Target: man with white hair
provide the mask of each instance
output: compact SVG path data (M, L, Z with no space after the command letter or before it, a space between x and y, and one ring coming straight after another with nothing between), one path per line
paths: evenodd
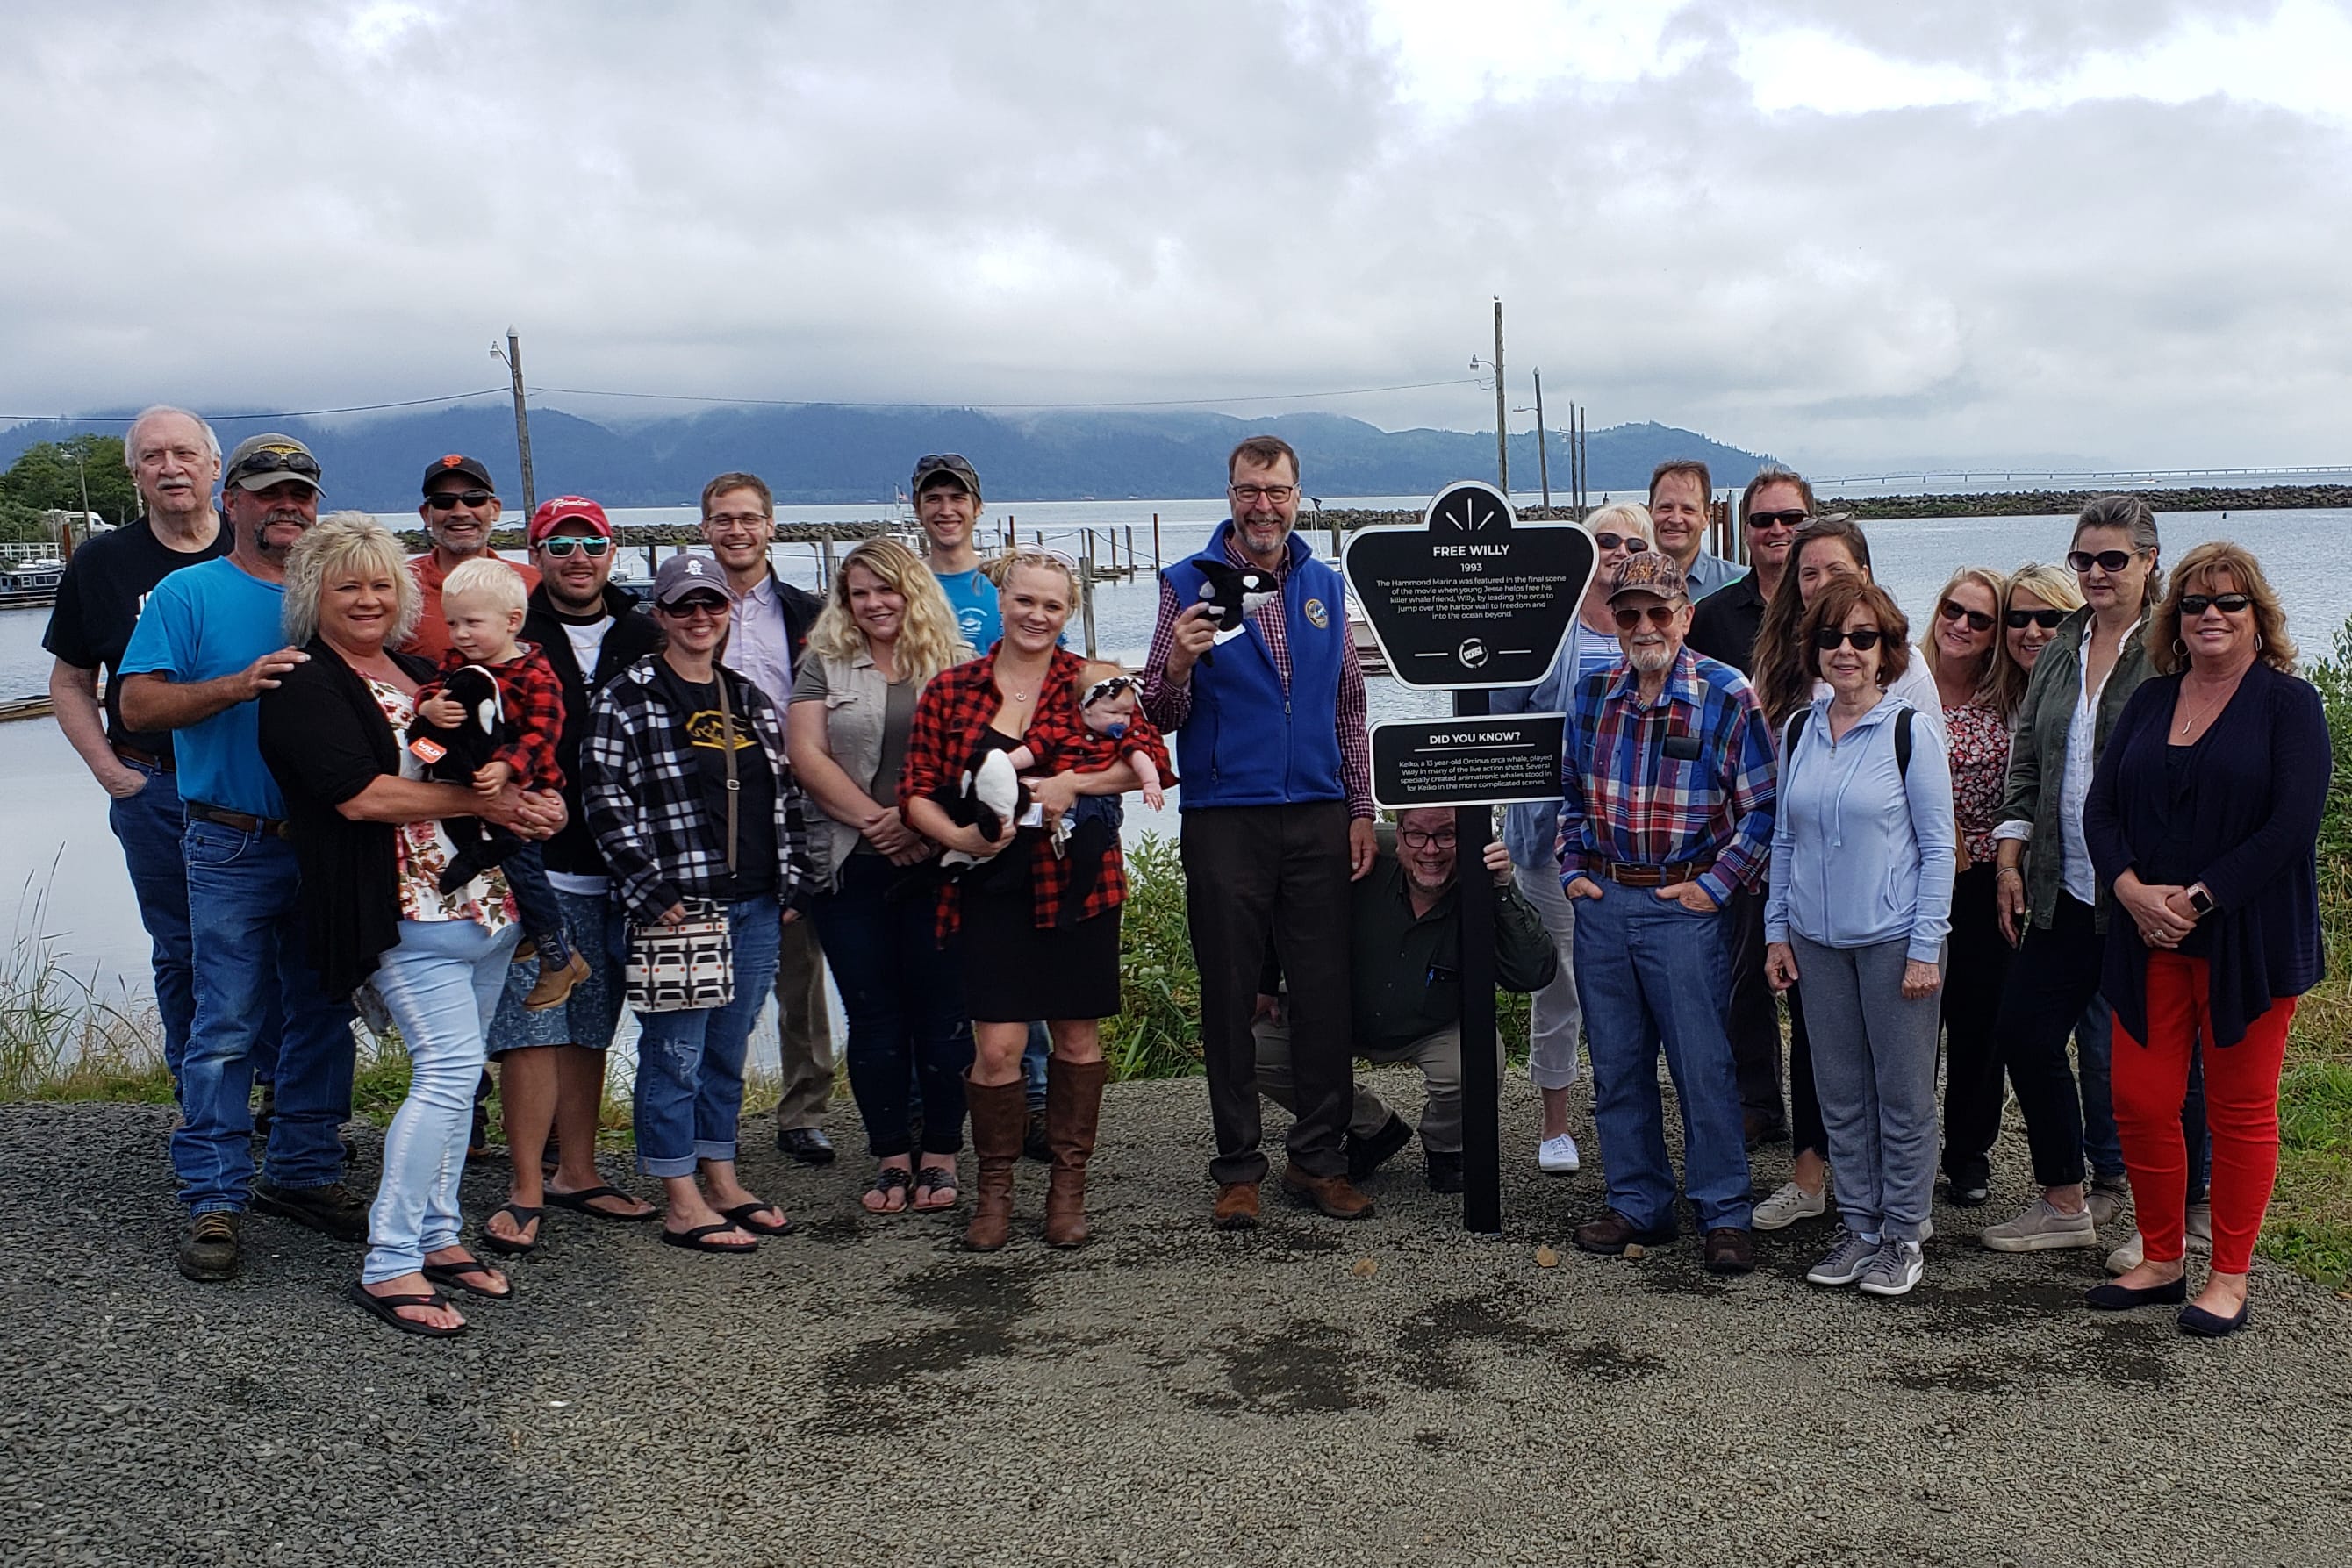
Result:
M222 464L217 439L205 421L183 409L158 404L137 416L125 436L125 460L142 498L143 516L122 528L95 536L73 551L59 586L43 645L54 657L48 689L59 728L111 800L109 812L151 942L153 979L167 1066L177 1080L194 1009L185 870L181 843L184 824L172 735L168 730L136 731L123 722L120 708L121 663L148 594L169 574L225 554L229 542L212 499ZM99 696L100 670L106 672L103 705Z
M1654 549L1627 557L1617 567L1610 602L1626 662L1579 684L1562 778L1561 862L1564 893L1577 906L1574 967L1584 1008L1609 1211L1573 1233L1580 1249L1612 1255L1671 1240L1676 1233L1675 1183L1665 1146L1656 1061L1662 1045L1676 1088L1685 1131L1685 1189L1699 1218L1708 1270L1730 1275L1752 1270L1751 1192L1733 1059L1724 1020L1728 998L1729 896L1757 880L1767 863L1776 797L1772 738L1751 688L1736 671L1684 646L1693 615L1685 574L1668 553Z

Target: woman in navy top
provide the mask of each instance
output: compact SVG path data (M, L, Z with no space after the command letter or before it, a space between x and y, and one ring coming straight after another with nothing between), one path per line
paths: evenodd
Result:
M2179 1119L2192 1054L2200 1040L2212 1144L2213 1258L2208 1281L2179 1317L2182 1331L2210 1337L2243 1326L2251 1255L2276 1176L2278 1085L2294 1000L2322 977L2315 849L2332 766L2327 727L2317 692L2293 674L2294 653L2279 601L2250 552L2217 540L2186 555L2146 634L2153 673L2120 714L2084 806L2084 835L2101 883L2111 886L2122 918L2109 923L2102 990L2115 1010L2114 1098L2146 1253L2142 1264L2088 1295L2092 1306L2111 1309L2184 1301L2184 1144Z

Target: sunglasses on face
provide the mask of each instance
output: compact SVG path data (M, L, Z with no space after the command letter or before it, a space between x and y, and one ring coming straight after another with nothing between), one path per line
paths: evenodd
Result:
M1811 519L1811 514L1801 509L1775 511L1758 511L1750 514L1748 525L1751 529L1760 531L1778 527L1799 528Z
M557 536L541 540L539 549L551 559L565 559L576 552L591 559L602 558L612 549L612 540L603 537Z
M1627 607L1614 609L1612 612L1615 624L1621 632L1630 632L1639 627L1645 618L1652 627L1663 629L1672 623L1678 607L1671 604L1654 603L1642 608Z
M313 481L320 476L321 470L317 461L308 454L289 451L266 450L243 458L228 476L233 479L257 474L283 472Z
M666 613L676 619L686 620L698 618L726 619L730 609L725 601L705 596L696 596L661 607Z
M2063 622L2069 612L2061 609L2048 608L2034 610L2013 608L2005 612L2004 621L2007 627L2021 630L2032 624L2047 631L2053 631Z
M1969 610L1956 601L1946 599L1939 607L1940 617L1948 622L1958 622L1964 620L1972 630L1979 632L1990 631L1994 624L1994 617L1990 614Z
M434 511L446 513L462 505L469 508L478 508L497 499L494 493L486 489L472 489L460 492L438 492L425 498L425 505Z
M1649 548L1646 541L1637 537L1618 535L1613 533L1600 533L1595 536L1595 542L1602 550L1615 550L1622 549L1630 554L1645 552Z
M1456 842L1456 832L1451 829L1431 831L1412 829L1401 829L1398 834L1399 842L1407 848L1421 849L1433 846L1444 849L1453 849Z
M2217 595L2184 594L2179 601L2179 611L2184 619L2200 618L2210 609L2218 609L2228 614L2235 614L2248 610L2252 603L2251 598L2243 593L2231 592Z
M1833 651L1843 643L1850 643L1858 652L1870 651L1878 645L1885 633L1877 628L1864 628L1849 631L1825 626L1817 630L1813 637L1814 645L1822 652Z
M2079 550L2072 551L2065 558L2068 568L2078 575L2087 575L2095 566L2110 574L2120 573L2126 569L2137 553L2115 549L2095 553Z

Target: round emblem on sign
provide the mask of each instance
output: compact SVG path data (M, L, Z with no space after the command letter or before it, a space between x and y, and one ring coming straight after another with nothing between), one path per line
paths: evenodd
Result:
M1483 666L1488 659L1488 649L1480 639L1473 638L1463 641L1457 651L1457 658L1465 668L1475 669Z
M1318 630L1328 627L1328 611L1323 601L1317 598L1307 598L1304 604L1304 614L1312 626Z

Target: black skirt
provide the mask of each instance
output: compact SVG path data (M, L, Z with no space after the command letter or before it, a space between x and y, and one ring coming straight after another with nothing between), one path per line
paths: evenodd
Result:
M1119 909L1065 926L1040 930L1035 924L1035 894L1027 873L1028 853L1041 836L1025 829L1003 856L966 878L961 890L961 939L966 1002L976 1022L1024 1022L1039 1019L1101 1019L1119 1013Z

